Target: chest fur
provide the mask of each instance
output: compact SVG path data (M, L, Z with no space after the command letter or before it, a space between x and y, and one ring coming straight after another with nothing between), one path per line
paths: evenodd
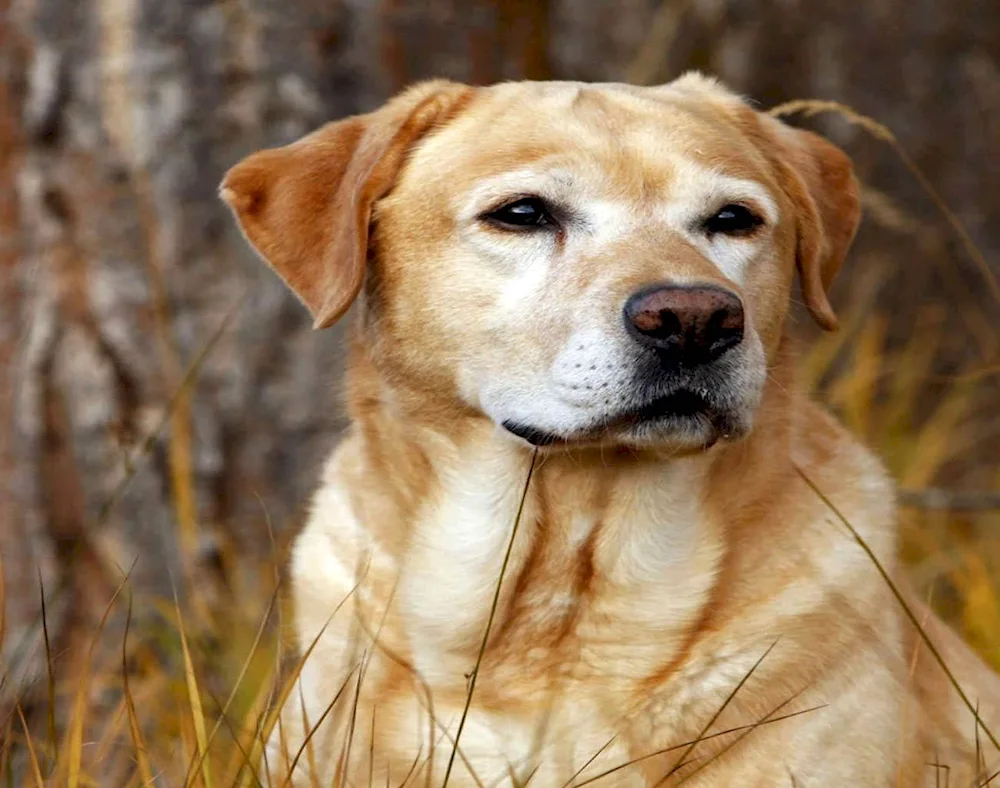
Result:
M522 463L500 468L493 462L465 462L463 474L443 478L440 490L415 517L410 551L401 567L397 596L398 616L414 666L432 686L462 685L474 664L489 622L489 640L480 675L485 693L494 680L507 697L515 685L537 693L540 685L600 674L620 676L624 682L638 681L670 661L707 605L721 559L720 542L699 504L699 469L678 463L669 469L609 470L606 478L597 483L563 468L537 468L525 494L526 469Z

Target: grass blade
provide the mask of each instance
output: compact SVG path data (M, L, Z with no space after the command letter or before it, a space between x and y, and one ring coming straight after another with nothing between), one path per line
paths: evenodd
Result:
M562 788L569 788L580 775L617 739L617 733L610 738L592 755L585 762L563 785Z
M28 753L36 788L44 788L45 783L29 729L20 703L15 704L17 713L20 719L26 742Z
M958 236L968 255L975 263L995 298L1000 302L1000 284L987 261L960 220L903 147L894 133L885 125L839 102L816 100L797 100L784 103L770 109L769 114L778 117L801 113L807 117L830 112L835 113L853 125L860 127L876 138L890 145L895 151L900 159Z
M295 666L291 675L284 681L273 709L267 716L259 731L259 735L255 740L251 755L254 762L259 759L266 756L266 742L276 725L280 727L280 714L292 692L306 661L308 660L334 618L341 609L353 596L364 579L363 575L334 609ZM265 772L270 784L270 769Z
M771 652L778 642L776 639L757 660L735 686L699 733L697 738L682 752L671 769L659 780L654 784L654 788L661 785L681 768L686 762L691 753L700 741L702 741L712 726Z
M202 780L205 788L212 788L211 770L207 755L208 750L204 716L197 680L186 637L182 615L179 604L175 596L174 603L182 650L188 702L193 724L197 751L197 758L200 759Z
M323 723L341 697L351 681L353 674L361 668L360 662L351 669L351 670L334 697L326 707L314 725L310 728L290 764L288 774L283 783L283 788L289 788L292 784L294 772L302 755L310 745L313 736Z
M87 712L89 692L89 680L93 657L99 638L122 591L129 580L135 565L134 560L108 603L89 644L81 669L67 743L65 750L68 756L67 767L68 771L67 784L68 788L78 788L81 778L84 721Z
M153 776L148 759L147 750L136 711L133 697L131 691L129 675L127 643L132 616L132 596L129 595L122 645L122 676L123 692L131 739L139 777L143 786L153 785Z
M55 754L58 750L55 715L56 702L55 679L48 623L44 584L39 566L38 571L38 578L40 598L40 611L46 662L48 702L47 715L47 730L50 752Z
M796 472L850 533L854 539L866 554L877 570L935 660L943 671L960 698L996 749L1000 752L1000 743L981 718L976 708L966 694L924 628L881 562L861 535L833 503L815 484L799 466L794 464Z
M250 651L244 660L239 673L215 723L208 736L204 751L200 754L188 773L185 784L191 779L191 774L201 768L205 758L220 728L224 721L245 678L253 659L259 648L269 620L277 603L280 587L276 587L272 593L268 606L254 637Z
M744 739L764 724L770 721L774 714L799 697L801 690L782 702L761 719L746 727L733 741L728 743L709 758L679 780L678 785L686 782L712 763L735 747Z
M535 469L538 453L537 447L533 453L526 477L522 494L506 552L501 566L500 575L497 583L477 659L471 675L465 703L445 773L441 788L446 788L451 774L459 746L461 736L471 704L480 666L485 652L496 611L499 604L500 593L503 581L519 528L524 506L532 477Z
M582 788L640 762L682 749L697 743L736 733L753 730L764 725L769 725L808 714L826 708L825 704L790 713L776 717L771 716L792 701L798 695L795 695L780 704L761 720L756 722L734 727L687 742L669 746L629 760L608 769L573 786L573 788Z

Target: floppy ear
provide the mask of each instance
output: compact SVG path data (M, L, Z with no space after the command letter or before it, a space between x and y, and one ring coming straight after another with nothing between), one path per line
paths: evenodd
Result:
M819 325L827 330L835 330L839 323L828 299L828 292L854 238L860 219L859 188L850 159L838 148L818 135L811 132L790 127L772 118L764 118L778 143L778 165L786 191L797 207L797 265L806 306Z
M418 139L453 115L473 93L470 87L445 81L430 81L407 90L376 111L331 123L288 146L256 152L230 169L220 185L220 196L231 207L245 236L312 313L315 328L326 328L340 318L357 296L363 283L368 249L368 234L373 204L391 189L410 149Z

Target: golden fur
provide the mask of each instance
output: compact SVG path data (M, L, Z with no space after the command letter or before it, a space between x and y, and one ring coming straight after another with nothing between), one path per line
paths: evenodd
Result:
M508 548L510 556L449 783L456 786L604 784L722 786L943 786L945 763L950 786L966 786L984 775L974 758L979 737L987 772L998 767L997 750L955 693L870 560L804 476L826 495L895 576L896 531L892 487L879 463L795 386L785 321L796 271L809 312L827 329L837 324L826 294L857 228L860 206L849 160L833 145L758 113L713 80L693 74L659 88L563 83L513 83L478 89L441 81L418 85L371 114L330 124L291 146L254 154L228 172L221 190L249 240L310 309L319 328L331 324L363 293L352 341L348 401L353 426L329 460L292 561L296 637L307 659L268 752L267 767L279 775L295 759L295 785L441 785ZM729 365L731 423L719 431L698 421L669 433L579 415L611 412L630 353L621 328L621 303L640 286L663 281L720 285L739 295L747 314L747 337ZM988 724L998 723L998 681L960 641L916 601L910 602ZM577 211L556 233L509 233L481 217L516 192L538 188ZM689 218L732 188L769 221L750 239L705 240ZM516 416L547 423L559 440L537 451L497 425Z

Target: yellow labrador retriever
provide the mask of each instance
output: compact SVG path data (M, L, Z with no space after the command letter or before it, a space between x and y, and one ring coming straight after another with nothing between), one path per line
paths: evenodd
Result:
M255 153L229 171L220 190L250 242L311 311L317 328L329 326L359 299L349 366L350 431L329 460L292 562L296 634L305 662L266 754L267 768L299 785L556 786L984 786L997 764L998 680L950 631L904 591L905 608L873 559L896 577L893 489L878 461L798 389L785 324L796 272L807 308L824 329L837 326L826 294L860 221L858 188L846 155L824 140L761 114L712 79L691 73L663 87L513 82L480 89L438 80L415 86L374 112L330 124L290 146ZM931 648L941 654L962 689L952 683Z

